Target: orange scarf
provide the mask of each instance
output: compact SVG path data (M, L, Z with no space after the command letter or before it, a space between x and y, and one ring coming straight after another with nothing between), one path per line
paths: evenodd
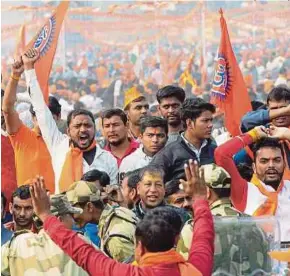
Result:
M278 191L273 192L269 192L262 184L255 174L254 174L252 178L251 183L255 185L263 195L267 197L267 200L254 212L253 216L273 215L275 215L278 203L278 195L281 190L282 190L283 186L283 179L282 181L277 190Z
M165 252L147 253L140 258L139 265L140 267L151 266L153 266L161 264L170 264L177 263L180 271L180 275L183 276L202 276L201 272L196 269L193 265L185 261L185 260L179 253L172 249L170 250Z
M96 141L94 140L93 142L87 149L83 150L73 146L73 144L71 144L70 149L66 155L66 157L62 170L59 182L60 193L67 191L67 190L71 184L72 184L76 181L80 180L83 174L83 152L86 152L92 150L95 146L96 148Z

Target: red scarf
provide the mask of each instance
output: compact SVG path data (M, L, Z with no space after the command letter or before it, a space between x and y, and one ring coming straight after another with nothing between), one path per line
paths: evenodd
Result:
M201 272L198 270L191 264L185 261L185 260L179 253L172 249L170 250L165 252L147 253L142 256L138 264L140 267L151 266L155 266L161 264L171 264L175 263L178 264L181 276L202 276Z

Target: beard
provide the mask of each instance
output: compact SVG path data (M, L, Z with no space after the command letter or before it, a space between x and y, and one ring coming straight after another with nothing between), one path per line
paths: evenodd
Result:
M277 190L282 180L283 176L283 174L279 174L279 178L276 180L269 180L265 179L264 182L265 184L270 186L276 190Z
M127 138L128 137L123 137L125 138L120 138L119 140L110 142L108 143L116 147L122 144Z
M173 121L168 121L168 125L172 126L173 127L178 127L181 123L181 121L182 120L178 119Z

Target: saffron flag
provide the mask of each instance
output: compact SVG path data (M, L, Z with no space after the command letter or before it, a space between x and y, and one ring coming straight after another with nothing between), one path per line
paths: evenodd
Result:
M240 130L241 118L246 112L251 111L251 102L244 79L233 52L230 40L225 19L224 19L222 10L220 10L221 18L220 16L221 33L221 37L217 60L215 67L215 72L211 92L211 102L219 107L221 111L225 113L225 126L231 135L235 136L240 134Z
M58 39L62 24L70 2L68 1L62 1L59 5L55 11L50 17L38 33L30 42L26 47L26 49L32 48L32 47L38 50L40 54L40 59L36 62L35 67L37 78L45 99L47 102L49 94L48 87L48 82L50 73L52 66L53 61L57 46Z
M25 49L26 42L25 37L25 25L23 24L20 29L19 32L17 43L14 55L16 57L22 54Z

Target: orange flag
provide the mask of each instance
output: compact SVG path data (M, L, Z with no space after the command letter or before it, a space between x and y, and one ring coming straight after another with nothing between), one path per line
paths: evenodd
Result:
M25 37L25 25L23 24L20 29L19 32L18 41L17 39L17 44L14 55L15 57L22 54L22 53L25 49L26 42Z
M251 111L251 102L248 94L246 85L244 81L243 76L236 60L231 44L225 19L224 19L222 10L220 10L221 18L220 17L221 33L221 38L215 70L211 93L211 102L219 107L221 111L223 111L225 115L225 126L232 136L240 135L240 130L241 118L246 112Z
M63 21L70 2L68 1L62 1L59 5L55 11L49 18L45 24L41 29L38 34L34 37L26 47L26 49L34 47L36 49L40 52L40 59L36 62L35 67L37 78L43 93L47 102L49 94L48 87L48 82L50 73L52 66L53 61L57 46L58 39L62 24Z

